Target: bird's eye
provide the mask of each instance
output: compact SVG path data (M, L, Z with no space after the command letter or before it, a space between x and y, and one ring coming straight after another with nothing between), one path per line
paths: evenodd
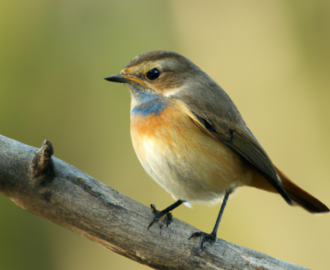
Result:
M150 80L154 80L158 78L159 77L161 73L159 69L157 68L152 68L148 70L146 74L147 78Z

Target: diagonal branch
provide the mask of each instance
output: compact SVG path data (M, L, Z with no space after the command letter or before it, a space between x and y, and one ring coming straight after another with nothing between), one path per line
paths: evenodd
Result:
M214 245L210 245L202 252L197 252L198 240L188 240L189 236L197 230L190 225L175 219L169 228L154 226L147 230L148 225L153 217L151 211L145 206L121 194L74 167L52 156L53 148L51 142L45 141L40 150L0 135L0 192L11 199L21 207L55 223L78 233L130 259L157 269L226 269L301 270L305 268L284 262L261 253L218 239Z

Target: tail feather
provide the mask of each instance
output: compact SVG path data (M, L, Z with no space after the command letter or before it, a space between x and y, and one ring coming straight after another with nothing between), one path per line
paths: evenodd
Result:
M312 213L325 213L330 212L329 208L317 199L305 191L295 184L281 171L279 169L275 167L275 168L285 190L290 197L296 204L301 206L302 207L306 210Z

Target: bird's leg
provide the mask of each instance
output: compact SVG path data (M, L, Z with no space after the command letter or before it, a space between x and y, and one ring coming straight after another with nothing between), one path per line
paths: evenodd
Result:
M151 204L151 209L155 216L151 223L149 224L148 229L149 231L149 229L153 224L158 222L160 218L164 216L165 214L164 221L167 227L172 221L172 214L169 212L181 205L181 204L186 201L180 200L178 200L173 204L161 211L156 210L156 209L155 205Z
M189 238L189 239L197 237L200 237L199 248L199 250L203 250L204 246L203 246L205 242L215 243L216 239L216 236L217 232L225 207L227 203L228 198L231 192L230 191L226 191L220 210L219 214L216 221L213 231L209 234L204 232L197 232L192 234Z

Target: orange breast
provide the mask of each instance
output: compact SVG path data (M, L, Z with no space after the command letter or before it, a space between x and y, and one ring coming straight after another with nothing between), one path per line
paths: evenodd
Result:
M133 142L139 143L143 142L140 140L151 139L158 141L161 145L162 144L169 146L173 146L174 141L176 136L181 136L183 131L183 127L185 124L180 121L180 111L175 106L166 107L158 116L156 113L150 114L145 116L141 114L136 114L131 116L131 133Z
M200 128L193 122L189 116L190 112L182 102L177 100L171 100L166 108L158 115L155 113L147 115L139 114L131 114L131 134L134 148L139 159L144 168L150 176L171 194L176 199L201 202L214 202L221 198L225 190L232 186L235 187L241 185L241 179L246 170L238 155L218 141L202 132Z

